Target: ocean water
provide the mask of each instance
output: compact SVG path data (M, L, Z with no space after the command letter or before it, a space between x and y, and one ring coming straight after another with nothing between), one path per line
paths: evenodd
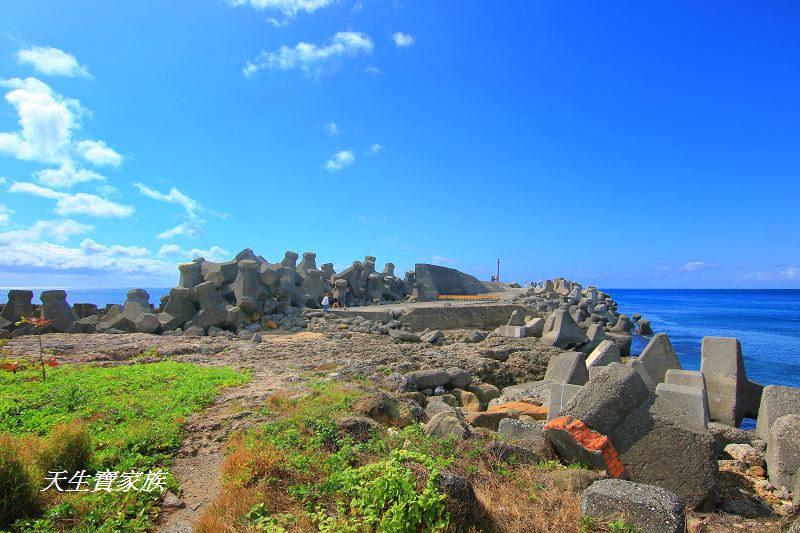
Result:
M127 292L132 288L99 288L95 289L75 288L63 288L67 293L67 300L70 304L81 303L88 303L97 305L100 309L108 304L124 304ZM169 293L170 288L159 287L161 288L143 288L149 293L149 301L157 307L161 296ZM42 291L49 289L31 288L34 293L33 303L40 303L39 297ZM8 289L4 288L0 290L0 303L4 304L7 300Z
M618 302L620 312L627 314L639 313L650 321L655 333L667 333L684 369L700 370L701 339L705 336L737 337L741 344L748 379L766 385L773 384L800 387L800 290L674 290L608 289L608 293ZM638 354L646 345L649 339L635 336L631 352ZM742 424L742 429L753 429L754 421L746 418Z

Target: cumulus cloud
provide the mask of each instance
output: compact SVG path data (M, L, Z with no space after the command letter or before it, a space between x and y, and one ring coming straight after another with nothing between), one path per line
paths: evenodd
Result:
M39 73L51 76L60 76L73 77L77 76L86 77L90 77L88 69L84 66L80 65L75 56L57 48L51 47L41 47L35 46L27 49L21 49L17 52L16 57L19 64L24 65L31 65Z
M395 32L392 36L392 38L397 47L409 47L415 43L415 39L412 35L401 32Z
M335 2L335 0L231 0L230 3L234 6L241 6L246 5L259 10L275 10L279 11L285 16L290 18L295 17L299 12L312 13L321 8L327 7Z
M338 171L353 164L356 158L351 150L344 150L337 152L329 159L325 162L325 168L329 171Z
M105 246L87 238L82 241L79 248L89 254L112 255L118 255L135 258L136 257L145 257L149 255L149 251L145 248L134 246L123 246L119 245Z
M60 163L68 159L72 131L77 127L77 117L82 112L79 103L73 100L67 100L53 92L48 85L34 78L20 79L0 80L0 85L11 89L4 97L16 110L21 130L14 132L0 132L0 153L6 153L20 159L48 163Z
M324 126L324 127L326 131L329 135L334 136L339 135L341 132L339 126L334 122L327 122Z
M94 230L94 226L83 224L71 219L61 219L59 220L42 220L38 221L28 228L13 230L0 233L0 245L15 242L35 241L44 238L48 237L61 242L68 240L71 236L84 234Z
M74 215L83 215L104 218L123 218L131 215L134 211L134 207L114 202L93 194L81 193L70 194L57 191L30 183L22 182L14 182L8 192L29 194L44 198L56 200L55 212L61 216Z
M228 259L231 255L228 251L218 246L213 246L208 249L193 248L189 250L184 249L176 244L166 244L161 246L158 255L164 257L168 257L190 259L197 257L202 257L210 261L222 261Z
M202 232L202 228L197 224L187 223L183 223L179 225L164 231L156 236L159 239L168 239L176 237L181 237L196 238L200 236Z
M104 181L105 177L93 171L86 169L76 169L69 160L57 168L50 168L41 170L34 173L34 177L42 184L50 187L63 188L69 188L77 184L89 181Z
M90 163L97 166L109 166L118 167L122 161L122 156L112 148L108 147L104 141L86 140L77 143L76 150L81 157Z
M297 43L294 47L282 46L278 51L270 51L262 50L254 61L247 62L243 70L244 76L251 77L261 70L299 70L311 75L318 76L335 66L335 62L341 59L358 55L371 53L374 47L371 37L361 32L346 31L337 33L324 45L303 42Z

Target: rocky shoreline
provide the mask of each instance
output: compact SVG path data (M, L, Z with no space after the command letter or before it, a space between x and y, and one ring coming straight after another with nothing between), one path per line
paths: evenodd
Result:
M740 343L734 338L705 337L701 346L701 371L683 370L667 335L653 333L646 318L622 315L610 294L563 279L547 280L530 288L485 284L451 269L422 264L400 281L389 263L382 273L374 272L374 257L337 274L327 264L317 270L310 252L296 265L297 254L287 252L284 262L273 266L246 249L233 262L209 264L200 260L180 266L181 282L157 308L149 304L145 291L131 290L124 305L78 319L87 307L68 306L62 290L43 295L41 313L52 321L42 341L62 363L135 364L170 356L192 362L248 367L293 364L298 375L311 370L330 379L367 378L377 389L361 407L362 415L379 423L423 422L429 436L462 439L484 437L502 443L508 453L535 461L553 457L584 466L582 512L587 516L627 516L644 531L685 531L687 517L710 527L721 520L753 528L784 525L797 514L800 490L800 389L755 383L748 379ZM11 357L30 353L35 341L13 319L35 311L27 294L16 291L0 313ZM324 313L318 306L323 294L334 288L353 290L356 307ZM440 301L439 296L492 293L488 301ZM651 338L641 354L630 354L634 334ZM754 431L738 429L744 417L758 420ZM463 326L472 320L476 327L439 327L449 322ZM429 328L421 317L447 316L444 322L428 319Z

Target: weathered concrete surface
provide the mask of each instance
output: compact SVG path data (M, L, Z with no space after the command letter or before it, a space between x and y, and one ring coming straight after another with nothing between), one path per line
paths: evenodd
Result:
M666 370L675 369L681 370L682 368L668 337L665 333L661 333L654 336L649 342L638 358L632 364L637 371L651 390L654 390L658 384L664 382Z
M566 383L574 385L584 385L588 380L588 374L585 363L584 355L579 352L567 352L550 359L544 378L546 380L562 383Z
M796 473L800 467L800 418L799 414L788 414L777 419L770 428L767 444L766 460L769 479L774 485L791 487Z
M637 372L628 365L624 365L617 363L611 363L589 381L570 401L562 410L562 415L569 416L581 420L590 428L604 435L608 435L649 396L649 391Z
M677 495L658 487L614 479L608 479L595 482L584 491L581 502L581 511L583 515L600 519L615 520L623 517L626 523L634 526L647 533L683 533L686 529L685 513L683 504Z
M800 388L779 386L775 385L769 385L764 388L761 398L757 421L756 430L757 435L762 439L766 440L769 436L770 428L777 419L787 414L800 414Z
M551 420L559 416L562 410L576 393L581 390L582 386L553 382L550 386L550 390L547 405L547 420Z
M543 343L565 349L569 347L578 346L588 342L589 340L585 333L577 324L568 312L562 309L554 310L554 319L552 329L541 337Z
M476 278L455 269L429 264L415 264L415 278L419 301L435 301L439 295L475 295L493 292Z
M646 401L609 434L627 474L632 481L654 485L673 491L690 507L695 508L712 504L715 497L715 489L718 467L713 437L709 431L681 424L673 420L655 415L649 411L649 401Z
M490 304L478 305L455 305L447 306L441 305L434 307L411 307L400 319L401 323L407 325L414 331L420 331L427 328L447 330L452 329L475 329L492 330L506 323L511 313L516 310L526 311L523 306L512 304L502 304L494 305ZM353 310L354 314L359 314L358 310Z
M762 390L761 385L748 381L742 354L741 345L737 339L720 337L703 337L701 349L701 370L705 378L711 420L738 427L745 416L757 418Z
M655 400L650 409L654 415L673 420L681 424L705 430L708 426L708 408L705 390L700 388L664 383L658 383Z
M601 366L605 366L613 362L620 363L621 359L618 345L612 341L608 340L602 340L587 357L586 362L586 367Z

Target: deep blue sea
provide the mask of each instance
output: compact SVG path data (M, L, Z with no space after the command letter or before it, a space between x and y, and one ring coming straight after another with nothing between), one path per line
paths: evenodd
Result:
M694 290L672 289L605 289L619 304L620 312L630 315L637 312L650 320L654 331L667 333L685 369L700 369L700 343L703 336L718 336L737 337L741 342L748 375L752 380L765 384L778 384L800 387L800 290ZM67 289L69 303L92 303L102 306L108 303L123 303L128 289ZM161 296L169 292L169 288L147 288L151 303L157 305ZM633 353L640 353L649 339L634 337ZM7 291L0 291L0 302L6 302ZM41 291L34 289L36 302Z
M685 369L699 370L701 340L705 336L737 337L741 344L748 378L765 385L776 384L800 387L800 290L687 290L607 289L608 293L618 302L620 312L630 315L637 312L649 320L654 331L667 333ZM632 352L638 353L644 348L648 339L635 336Z

